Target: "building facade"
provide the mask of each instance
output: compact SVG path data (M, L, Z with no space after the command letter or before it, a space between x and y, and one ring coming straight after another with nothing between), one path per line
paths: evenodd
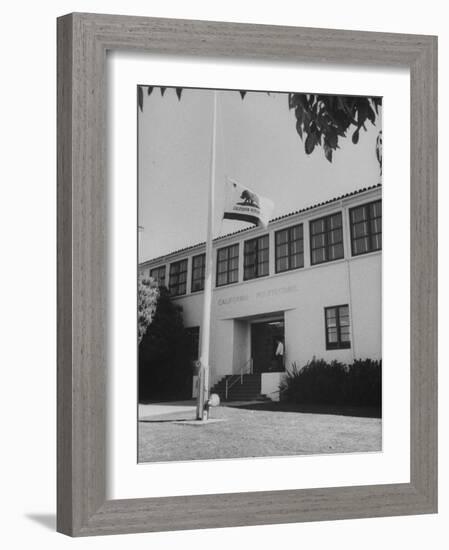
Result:
M211 384L215 384L226 375L252 372L261 374L261 392L274 400L279 399L279 383L285 371L295 363L299 369L314 357L348 363L360 358L381 359L381 316L382 218L381 185L348 194L272 220L266 229L258 226L214 239L214 269L211 338ZM205 263L205 244L201 243L139 264L139 275L152 277L168 288L173 299L182 307L184 322L196 343L200 342Z

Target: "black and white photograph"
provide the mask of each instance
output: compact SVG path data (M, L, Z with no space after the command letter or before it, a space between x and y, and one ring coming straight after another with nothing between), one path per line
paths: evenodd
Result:
M86 550L148 550L272 550L282 545L327 550L387 550L394 540L409 550L445 549L449 516L449 483L443 467L449 457L449 431L438 421L449 417L448 351L437 335L449 331L449 292L441 281L449 278L446 240L449 235L448 187L449 165L444 162L449 135L438 113L448 113L449 45L445 4L434 0L410 7L384 0L366 6L355 0L308 2L182 1L157 2L87 0L8 3L3 10L2 163L2 364L5 375L2 396L2 538L5 549Z
M382 97L332 95L315 91L234 90L169 87L143 83L137 86L136 103L138 126L138 281L138 337L138 463L369 452L382 452Z

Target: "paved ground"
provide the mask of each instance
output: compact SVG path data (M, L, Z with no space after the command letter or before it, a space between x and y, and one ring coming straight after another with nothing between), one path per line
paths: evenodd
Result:
M171 413L179 413L182 417L186 413L193 413L196 409L196 403L191 400L186 401L180 401L164 403L139 404L139 420L147 419Z
M139 462L204 459L319 454L377 451L381 451L381 419L371 417L349 416L347 411L342 414L329 414L263 409L229 406L221 406L212 410L212 417L226 420L200 427L175 422L181 420L191 420L195 418L195 402L184 402L144 405L139 406Z

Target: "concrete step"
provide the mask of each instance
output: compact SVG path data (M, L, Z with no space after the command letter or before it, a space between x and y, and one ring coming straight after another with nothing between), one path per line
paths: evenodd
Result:
M250 401L263 399L261 395L261 374L245 374L240 381L235 375L227 375L220 379L211 389L211 393L217 393L222 401L226 401L226 382L233 384L228 390L227 401Z

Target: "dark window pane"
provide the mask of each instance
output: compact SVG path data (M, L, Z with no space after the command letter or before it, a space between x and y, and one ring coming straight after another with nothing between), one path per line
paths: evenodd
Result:
M381 217L382 215L382 208L381 201L377 201L377 202L371 204L372 211L373 217Z
M268 235L249 240L244 242L244 279L246 280L263 276L268 274L269 270L268 268L269 254L268 250L269 244Z
M278 254L278 257L284 257L288 256L288 244L286 243L281 245L280 245L277 250Z
M165 266L160 266L162 267L155 268L151 270L150 271L150 277L155 280L158 286L165 286Z
M329 249L329 259L332 260L343 258L343 245L344 244L340 243L336 245L332 245Z
M352 211L352 222L355 223L366 220L366 212L364 208L363 207L355 208Z
M292 240L295 240L302 239L302 225L298 225L291 228L291 236Z
M277 232L275 241L276 243L275 255L276 261L276 272L280 272L304 266L303 265L303 225L299 224Z
M279 245L286 244L288 240L288 230L281 230L283 231L278 231L276 234L276 244Z
M205 269L205 254L201 254L193 257L192 262L192 291L199 291L204 289Z
M382 229L381 206L380 200L357 207L350 210L351 232L351 238L352 254L357 255L381 249L381 239L377 236L381 234Z
M326 336L326 345L327 349L345 349L350 347L350 332L349 309L348 304L340 306L325 308Z
M321 235L312 237L312 249L318 248L320 247L324 247L325 243L325 238L324 234Z
M181 295L186 293L187 264L187 259L174 262L170 265L169 286L169 290L172 296L176 296Z
M313 235L324 232L325 230L325 223L324 218L322 219L311 222L311 231Z
M321 263L325 261L325 255L324 248L320 248L316 250L313 250L312 253L312 262L313 264L317 263Z
M239 245L232 245L217 251L217 268L216 285L221 286L238 281L238 261Z
M382 247L382 237L381 232L373 237L373 248L376 250L380 250Z
M290 268L293 269L298 268L303 266L302 260L302 256L298 254L296 255L291 256L290 261Z
M285 257L278 260L278 264L277 271L283 271L288 269L288 262L286 257Z
M238 258L232 258L231 260L230 258L228 265L230 270L237 270L238 268Z
M336 229L329 232L329 242L330 244L341 243L342 241L342 230L340 229Z
M354 238L358 238L367 235L368 231L368 226L367 222L360 222L362 223L358 223L353 226L353 234Z
M343 243L342 216L341 212L338 213L326 216L318 220L314 220L310 222L311 240L310 238L311 254L311 265L339 259L344 257Z
M325 230L339 228L342 226L342 218L341 213L339 213L329 217L329 227Z

